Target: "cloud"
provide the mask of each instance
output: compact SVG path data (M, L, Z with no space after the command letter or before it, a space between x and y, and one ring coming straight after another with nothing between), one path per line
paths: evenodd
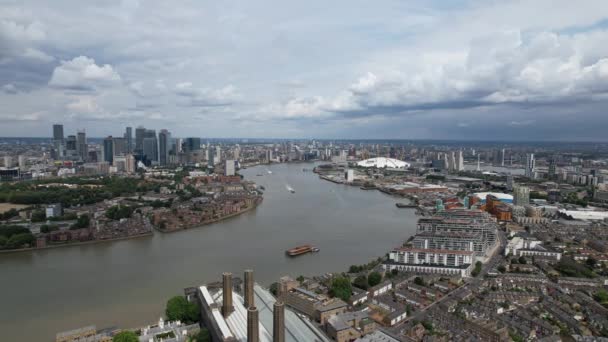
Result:
M18 93L18 89L12 84L6 84L2 86L2 91L7 94L16 94Z
M389 1L381 7L374 3L335 0L329 3L318 0L286 5L276 0L260 3L236 2L225 5L189 0L175 4L160 0L96 1L83 5L76 0L2 1L0 12L0 119L16 114L43 113L37 126L12 124L0 125L0 135L47 135L51 123L66 120L106 120L86 128L100 137L126 124L155 124L176 128L175 135L243 135L256 134L285 137L318 135L331 136L372 137L380 133L399 137L492 138L501 134L492 124L514 137L605 136L597 127L608 124L604 109L608 104L608 36L607 32L608 2L592 0L581 3L569 0L491 1L430 2L421 0ZM191 123L205 117L203 128Z
M49 86L62 89L82 91L93 91L100 87L108 86L121 81L121 77L110 65L106 64L101 66L96 64L94 60L85 56L80 56L68 61L62 61L60 66L56 67L49 82Z
M447 60L442 63L427 64L423 62L415 68L419 72L405 73L396 68L382 74L368 72L333 98L315 97L313 101L298 98L289 102L280 110L285 118L314 116L355 117L363 115L398 115L420 110L449 109L461 109L510 104L541 105L585 100L592 101L596 96L608 93L608 57L589 60L586 56L592 52L578 44L584 36L561 36L554 33L544 32L534 35L528 40L523 40L518 31L507 31L489 35L473 40L468 50L466 59ZM600 40L608 40L608 32L604 32Z
M199 107L205 107L226 106L234 104L240 97L233 85L228 85L219 89L203 88L195 88L191 82L182 82L175 85L175 94L184 99L179 103L184 106Z

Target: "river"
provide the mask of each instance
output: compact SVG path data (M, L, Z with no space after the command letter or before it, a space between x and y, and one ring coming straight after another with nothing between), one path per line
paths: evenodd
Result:
M415 232L416 218L413 209L396 209L397 199L376 191L366 191L321 180L312 171L304 172L303 168L312 169L312 164L279 164L270 166L258 166L240 171L246 178L266 187L263 203L256 209L234 218L199 228L168 234L155 233L152 237L28 252L0 255L0 329L3 341L54 341L55 333L93 324L100 328L115 326L123 328L137 327L156 321L161 316L167 299L183 292L183 288L221 279L221 272L230 271L241 277L243 269L254 268L257 283L268 285L283 275L312 275L345 270L352 264L361 264L386 253L390 248L398 245ZM322 250L318 253L289 258L284 254L284 250L302 244L313 244ZM296 193L287 191L289 185Z

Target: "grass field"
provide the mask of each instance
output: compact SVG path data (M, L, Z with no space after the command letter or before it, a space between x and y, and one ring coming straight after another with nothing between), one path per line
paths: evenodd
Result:
M15 204L5 203L0 203L0 213L3 213L11 209L20 209L28 207L28 205Z

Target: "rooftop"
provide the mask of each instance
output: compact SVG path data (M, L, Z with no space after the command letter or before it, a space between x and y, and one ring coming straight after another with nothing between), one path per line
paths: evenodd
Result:
M233 290L233 296L234 312L224 319L219 310L214 311L213 315L224 336L233 337L238 341L247 342L247 311L244 305L244 298L238 293ZM286 306L285 309L285 341L289 342L306 341L317 341L322 342L329 341L325 335L310 322L296 314ZM254 301L259 313L259 332L260 342L272 342L273 315L273 306L276 300L269 291L256 284L254 286ZM200 289L208 304L216 304L221 307L222 303L222 289L209 289L205 286L201 286Z

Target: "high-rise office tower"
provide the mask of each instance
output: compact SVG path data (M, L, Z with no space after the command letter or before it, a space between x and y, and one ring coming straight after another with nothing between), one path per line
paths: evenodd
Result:
M556 162L557 157L554 155L553 155L550 160L548 171L549 178L551 179L555 179L557 174L556 173L556 168L557 160Z
M126 152L128 153L132 153L133 151L133 142L132 131L132 127L126 127L126 130L124 136L126 143Z
M456 168L458 171L462 171L464 170L464 166L463 151L459 151L458 153L457 164Z
M143 141L145 134L146 130L144 127L140 126L136 128L135 133L135 152L140 153L144 152L143 151Z
M64 134L63 125L61 124L54 124L53 127L53 140L56 141L63 141L64 139Z
M111 164L113 163L114 151L114 141L112 137L113 136L109 136L103 140L103 160Z
M67 139L66 140L66 149L67 153L69 156L73 156L76 155L77 149L77 140L75 135L68 135Z
M234 176L235 174L235 161L233 160L226 160L225 163L225 175L228 176Z
M450 154L449 165L449 170L452 171L456 170L457 169L456 165L456 161L455 152L452 151Z
M88 146L86 138L86 134L84 130L83 131L79 131L77 134L77 152L81 160L86 162L88 159Z
M190 137L185 139L182 146L183 150L183 152L191 152L196 150L200 150L201 144L200 138L199 138Z
M505 154L506 152L504 148L501 151L501 166L505 167Z
M216 146L216 152L214 158L214 162L217 164L221 163L221 146L217 145L219 146Z
M526 154L526 159L525 176L529 178L534 178L535 168L535 162L534 155L533 153L530 153Z
M115 157L116 156L123 156L128 153L127 152L127 148L126 139L123 137L115 137L114 139L113 137L114 148L113 152Z
M207 155L208 153L207 159L208 163L206 168L212 172L214 168L215 162L214 154L214 150L210 145L207 150Z
M519 185L515 185L513 188L513 201L514 205L522 206L527 205L529 204L530 200L530 190L528 187Z
M169 162L169 155L171 139L171 136L168 130L162 129L158 135L159 165L167 165Z

